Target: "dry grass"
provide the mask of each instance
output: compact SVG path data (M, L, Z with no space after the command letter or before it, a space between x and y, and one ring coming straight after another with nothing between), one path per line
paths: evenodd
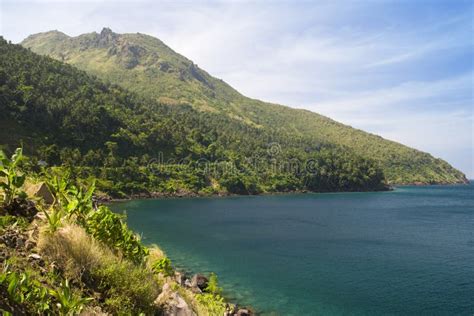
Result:
M45 227L41 230L38 240L38 249L43 256L56 263L63 270L64 277L82 282L94 291L101 293L105 309L112 314L129 314L133 312L140 311L146 314L155 313L159 307L153 305L153 302L160 293L160 286L150 269L146 266L138 266L113 254L109 248L93 238L81 227L74 224L66 224L55 232L51 234ZM161 251L155 250L152 255L159 256Z
M60 228L53 234L49 233L45 228L41 230L38 240L38 247L41 253L51 259L62 268L68 278L81 279L83 271L90 271L99 267L104 262L113 258L112 252L87 234L84 229L76 225L70 224Z

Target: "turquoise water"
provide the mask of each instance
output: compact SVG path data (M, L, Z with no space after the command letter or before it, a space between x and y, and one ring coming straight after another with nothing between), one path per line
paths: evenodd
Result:
M127 209L128 221L133 230L143 233L145 243L158 243L167 253L177 267L190 272L217 272L226 296L244 305L251 305L262 314L287 315L313 315L450 314L474 315L474 185L461 186L403 187L391 192L369 193L313 194L244 197L149 200L139 200L116 204L112 208L121 212Z

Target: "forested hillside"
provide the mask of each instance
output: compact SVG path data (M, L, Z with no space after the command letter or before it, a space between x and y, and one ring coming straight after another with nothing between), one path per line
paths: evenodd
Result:
M308 111L293 109L248 98L242 95L223 81L212 77L188 59L176 53L156 38L142 34L117 34L106 28L99 34L94 32L76 37L70 37L58 31L36 34L27 38L22 45L40 54L49 56L77 67L104 80L117 84L163 105L173 105L177 111L193 111L192 116L209 118L210 126L230 124L229 132L239 139L243 139L250 149L255 140L245 133L255 133L259 135L257 143L266 138L282 141L283 145L295 148L304 148L297 142L302 142L308 145L321 144L349 148L353 154L374 160L382 169L389 183L453 183L465 181L465 176L441 159L437 159L428 154L339 123L328 118ZM236 143L228 142L221 147L228 150L236 147ZM152 111L165 111L160 108Z
M384 174L375 162L361 157L348 148L324 141L289 133L279 128L257 126L213 111L201 111L189 105L174 106L129 92L118 86L105 83L72 66L38 54L0 39L0 101L1 119L0 139L3 148L10 151L21 142L32 157L30 166L36 169L39 161L54 166L64 165L69 172L79 178L98 178L98 188L115 196L153 192L172 193L228 193L247 194L302 190L322 192L332 191L379 190L384 188Z

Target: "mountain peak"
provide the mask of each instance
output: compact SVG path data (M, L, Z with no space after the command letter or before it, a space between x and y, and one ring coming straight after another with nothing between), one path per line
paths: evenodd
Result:
M97 46L102 48L110 46L114 44L118 36L118 34L114 33L110 28L106 27L104 27L101 32L102 33L98 34L97 41Z
M108 36L110 34L116 34L108 27L104 27L101 32L100 35L103 36Z

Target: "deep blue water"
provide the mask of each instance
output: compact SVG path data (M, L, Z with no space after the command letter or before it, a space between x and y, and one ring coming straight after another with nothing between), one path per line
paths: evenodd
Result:
M474 315L474 184L463 186L402 187L391 192L369 193L313 194L218 198L139 200L116 204L112 207L118 211L127 210L128 222L132 229L143 234L145 243L157 243L163 248L176 266L190 272L217 272L227 297L255 308L263 314L288 315L318 315L449 314Z

